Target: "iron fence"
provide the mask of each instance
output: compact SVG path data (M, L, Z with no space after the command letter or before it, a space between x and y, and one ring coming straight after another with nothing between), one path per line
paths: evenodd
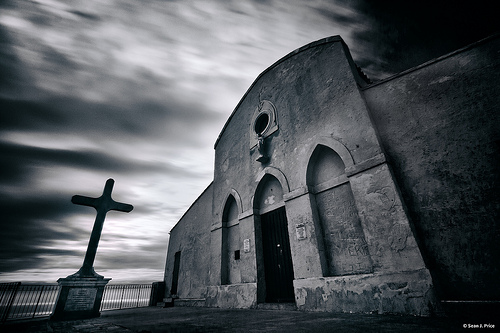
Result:
M59 285L39 284L30 284L22 285L21 282L16 282L12 283L0 283L0 321L4 322L8 320L33 318L50 316L54 308L59 291Z
M152 284L130 284L128 285L108 285L105 287L100 309L101 311L119 309L141 307L145 307L151 305L152 293Z
M51 316L54 309L60 289L59 285L41 284L21 284L21 282L14 282L12 283L0 283L0 322L2 323L8 320L26 319ZM155 305L158 299L163 296L158 294L163 293L163 289L159 288L159 282L151 284L132 284L106 285L104 291L100 309L102 311L129 308L143 307Z

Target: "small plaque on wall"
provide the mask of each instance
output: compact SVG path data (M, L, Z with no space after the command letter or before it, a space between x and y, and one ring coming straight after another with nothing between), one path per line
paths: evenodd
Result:
M244 239L244 252L246 253L250 252L250 239Z
M296 224L296 235L298 240L302 240L307 238L305 224L303 223L299 223L301 224Z

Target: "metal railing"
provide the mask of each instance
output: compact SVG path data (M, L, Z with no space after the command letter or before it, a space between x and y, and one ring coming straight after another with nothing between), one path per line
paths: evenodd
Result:
M33 318L50 316L53 310L58 297L59 289L59 285L39 284L30 284L22 285L21 282L16 282L12 283L0 283L0 322L4 322L8 320Z
M0 323L10 320L21 319L26 319L50 316L54 309L60 289L60 285L42 284L21 284L21 282L14 282L12 283L0 283ZM104 291L100 311L151 306L156 305L156 301L163 296L158 293L163 294L163 289L159 288L158 282L151 284L132 284L106 285Z
M152 298L152 284L131 284L127 285L108 285L105 287L100 309L101 311L119 309L141 307L146 307L151 305L150 302Z

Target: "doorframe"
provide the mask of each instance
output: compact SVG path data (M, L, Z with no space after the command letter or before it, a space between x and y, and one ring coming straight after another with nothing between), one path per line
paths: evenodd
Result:
M252 204L254 220L254 231L256 264L257 282L257 303L265 303L266 295L266 286L265 277L264 260L262 240L261 215L284 206L286 211L286 207L284 197L290 193L290 187L287 179L283 172L279 169L271 166L267 166L256 175L255 182L256 185L254 195L252 198ZM261 187L266 176L270 176L276 178L281 186L283 196L283 200L267 207L260 207L259 203ZM290 241L290 234L288 234L289 238ZM292 260L292 267L293 265L293 258Z
M266 209L262 212L259 212L259 221L261 231L260 234L260 244L262 256L261 259L261 268L263 272L263 278L260 282L264 288L260 288L264 290L259 303L273 303L280 302L279 300L275 301L268 301L268 293L267 291L268 283L266 279L266 273L264 247L264 237L262 225L262 215L270 213L276 212L281 209L283 210L285 216L284 227L282 231L287 239L286 238L288 247L285 251L288 251L289 260L290 262L291 280L290 282L292 286L291 298L288 300L283 300L282 303L295 302L295 291L293 287L294 275L293 259L291 252L291 246L290 235L288 229L288 218L286 212L286 207L283 202L283 204L273 205L273 209Z

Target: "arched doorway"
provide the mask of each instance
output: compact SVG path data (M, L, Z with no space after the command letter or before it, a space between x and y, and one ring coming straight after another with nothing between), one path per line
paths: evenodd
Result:
M286 213L283 198L283 191L280 182L273 176L267 174L262 179L258 186L255 201L256 207L259 211L260 221L262 252L262 262L259 264L263 265L265 279L265 302L294 302L294 297L293 282L294 278Z

